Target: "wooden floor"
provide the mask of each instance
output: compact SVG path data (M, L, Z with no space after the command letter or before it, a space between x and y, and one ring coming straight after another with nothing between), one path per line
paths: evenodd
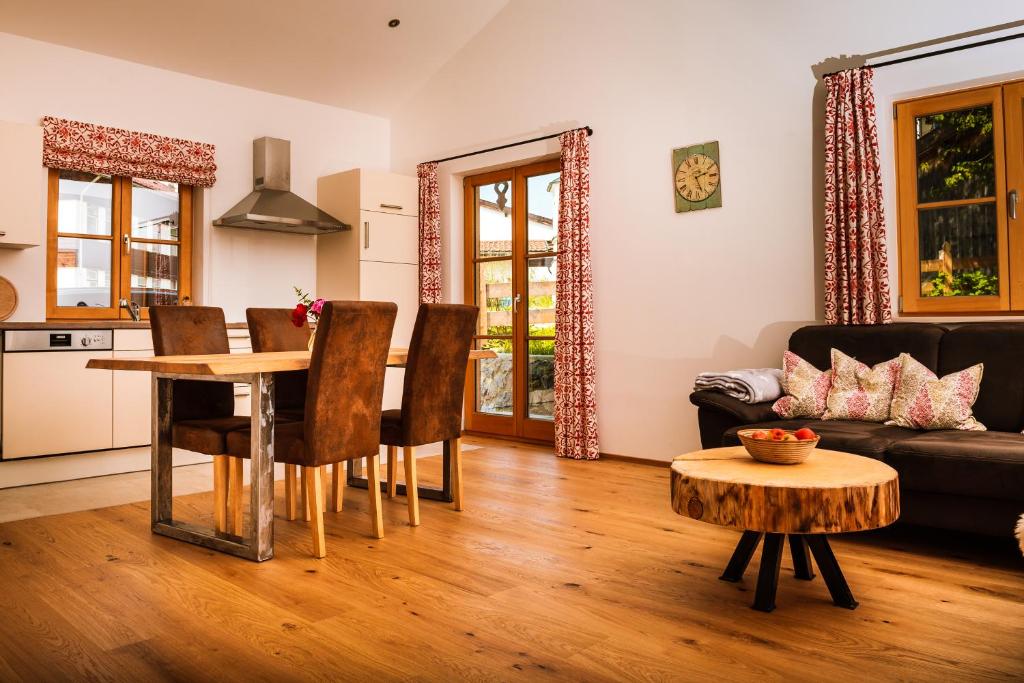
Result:
M983 546L955 537L899 529L832 542L861 606L853 612L832 606L820 577L809 583L793 580L787 556L774 614L750 610L755 570L739 585L717 580L739 534L680 517L670 511L668 470L618 461L575 462L556 459L543 450L494 442L465 455L467 510L460 514L439 503L422 501L422 527L407 527L405 499L385 500L385 539L369 539L365 492L348 489L345 512L327 514L327 559L311 559L308 527L302 522L276 521L276 559L259 565L149 534L148 502L0 524L0 680L507 680L666 680L779 678L964 680L1024 677L1024 564L1009 543ZM208 492L179 498L175 508L208 519L213 497ZM421 478L438 477L438 458L421 460Z

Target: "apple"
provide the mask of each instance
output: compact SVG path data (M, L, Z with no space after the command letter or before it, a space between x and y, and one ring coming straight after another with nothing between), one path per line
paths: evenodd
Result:
M764 440L768 438L768 433L762 430L758 430L750 433L750 438L758 440Z
M798 439L794 434L790 433L785 433L781 439L781 441L798 441Z
M782 429L774 428L770 430L768 436L769 440L776 441L782 441L786 433Z
M803 427L795 432L794 435L797 439L802 441L807 440L813 440L818 437L815 432L809 428Z

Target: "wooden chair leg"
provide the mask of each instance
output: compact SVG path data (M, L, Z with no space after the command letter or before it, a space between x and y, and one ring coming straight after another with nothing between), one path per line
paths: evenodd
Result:
M286 520L293 521L297 519L297 496L298 492L296 489L297 482L296 471L296 465L290 464L285 464L285 494Z
M380 486L379 454L366 458L366 472L369 500L369 509L371 521L371 535L375 538L383 538L382 500Z
M215 530L219 533L224 533L227 529L228 460L228 455L214 455L213 459L214 481L214 514Z
M453 503L453 509L459 511L463 511L463 488L462 469L461 438L450 439L449 444L451 456L451 466L452 470L451 475Z
M300 487L301 493L301 503L303 518L304 521L310 521L308 487L308 467L301 467L301 483Z
M405 483L407 495L410 525L417 527L420 523L416 467L415 447L403 447L403 457L405 472Z
M396 498L397 482L397 447L389 445L387 449L387 498Z
M308 512L312 537L313 557L322 558L326 556L323 513L324 507L321 467L303 467L303 477L306 481L307 486Z
M332 510L340 513L343 509L343 499L345 482L344 471L344 462L338 462L333 464L332 468L331 489Z
M243 509L242 505L244 481L243 468L243 458L228 457L228 532L240 536L244 533L242 527L243 515Z

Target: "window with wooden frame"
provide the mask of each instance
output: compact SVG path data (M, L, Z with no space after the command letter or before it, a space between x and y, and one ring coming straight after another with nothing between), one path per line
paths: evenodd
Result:
M147 319L149 305L173 305L191 303L192 189L170 182L52 169L49 173L48 210L47 313L48 319L114 319L131 317L121 303L134 302L140 306L142 316Z
M557 228L560 181L560 161L555 159L465 178L465 301L480 308L475 347L496 351L498 358L476 362L466 381L466 430L543 441L553 441L555 304L558 255Z
M900 309L903 313L946 314L1024 312L1024 220L1019 198L1024 184L1024 80L898 102L895 106L900 283Z

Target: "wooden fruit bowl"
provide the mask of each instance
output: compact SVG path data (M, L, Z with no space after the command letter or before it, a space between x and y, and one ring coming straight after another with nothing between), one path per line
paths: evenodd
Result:
M746 429L737 432L741 442L749 454L757 461L773 464L790 465L802 463L807 459L820 441L820 435L813 440L793 441L775 441L751 438L751 433L768 430ZM794 433L789 430L783 430L787 433Z

